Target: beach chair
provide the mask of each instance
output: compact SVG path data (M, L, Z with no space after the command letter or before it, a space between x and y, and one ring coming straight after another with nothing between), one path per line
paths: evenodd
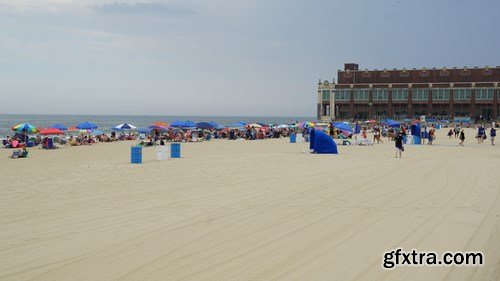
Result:
M16 159L21 155L21 151L17 150L16 150L12 152L14 153L8 157L10 158L15 159Z

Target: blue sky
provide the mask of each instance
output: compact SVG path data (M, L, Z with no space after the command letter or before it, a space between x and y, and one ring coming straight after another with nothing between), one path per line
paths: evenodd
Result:
M430 0L413 1L399 0L360 1L280 0L183 0L131 1L22 0L10 1L0 0L0 95L4 101L0 105L0 113L121 114L288 116L315 116L316 86L318 78L331 80L346 62L358 62L361 68L439 67L500 65L500 38L498 30L500 14L500 1Z

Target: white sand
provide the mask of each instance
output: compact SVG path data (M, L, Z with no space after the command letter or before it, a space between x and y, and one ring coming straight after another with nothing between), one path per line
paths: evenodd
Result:
M472 130L467 130L466 147L457 147L458 140L445 138L447 130L441 129L435 146L407 146L403 159L394 159L394 142L372 147L339 147L341 155L306 155L301 152L308 144L289 144L287 139L248 142L218 141L182 145L183 158L156 163L154 149L144 149L144 165L130 165L130 142L63 148L55 151L31 150L29 159L7 160L11 150L0 149L0 280L338 280L500 280L500 145L475 144ZM486 263L483 267L402 267L389 271L381 268L383 252L397 248L438 251L484 251Z

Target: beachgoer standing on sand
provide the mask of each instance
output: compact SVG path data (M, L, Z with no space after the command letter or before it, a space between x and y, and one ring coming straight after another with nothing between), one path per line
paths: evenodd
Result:
M496 145L494 143L494 140L496 136L496 129L494 127L493 125L490 131L490 135L491 143L492 145Z
M453 129L450 128L450 129L447 135L449 135L447 136L451 139L454 133L453 134Z
M433 128L431 128L428 133L428 145L433 145L433 141L435 138L435 129Z
M460 133L460 128L457 124L454 129L455 138L458 138Z
M459 145L464 146L465 136L464 130L462 128L462 130L459 137L460 140Z
M478 128L477 139L479 144L483 143L484 141L484 137L486 136L484 127L481 125L480 124Z
M397 133L399 134L394 138L396 149L396 159L398 156L398 152L400 159L402 156L402 152L404 151L403 142L403 137L401 133Z
M381 141L383 144L383 142L381 138L381 133L380 128L376 127L378 128L375 128L374 133L374 142L376 139L377 143L378 145Z

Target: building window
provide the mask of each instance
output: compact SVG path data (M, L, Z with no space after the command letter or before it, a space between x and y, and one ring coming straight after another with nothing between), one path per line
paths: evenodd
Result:
M369 90L367 89L358 89L353 91L354 96L354 100L357 101L362 101L366 100L367 102L369 99Z
M471 89L465 88L457 88L453 90L454 92L454 100L470 100L471 98Z
M373 100L384 100L384 101L388 100L388 90L386 89L373 89L372 94Z
M429 90L427 89L413 89L412 94L412 100L423 100L427 101L429 98Z
M493 89L491 88L476 88L475 91L475 99L478 100L493 100Z
M392 89L392 99L395 100L408 100L408 89Z
M432 96L433 100L449 100L450 94L450 89L444 88L440 89L433 89L432 92Z
M340 101L350 101L350 90L345 90L346 89L342 90L334 90L335 98L335 100Z
M322 90L322 99L325 100L330 100L330 91L328 90Z

